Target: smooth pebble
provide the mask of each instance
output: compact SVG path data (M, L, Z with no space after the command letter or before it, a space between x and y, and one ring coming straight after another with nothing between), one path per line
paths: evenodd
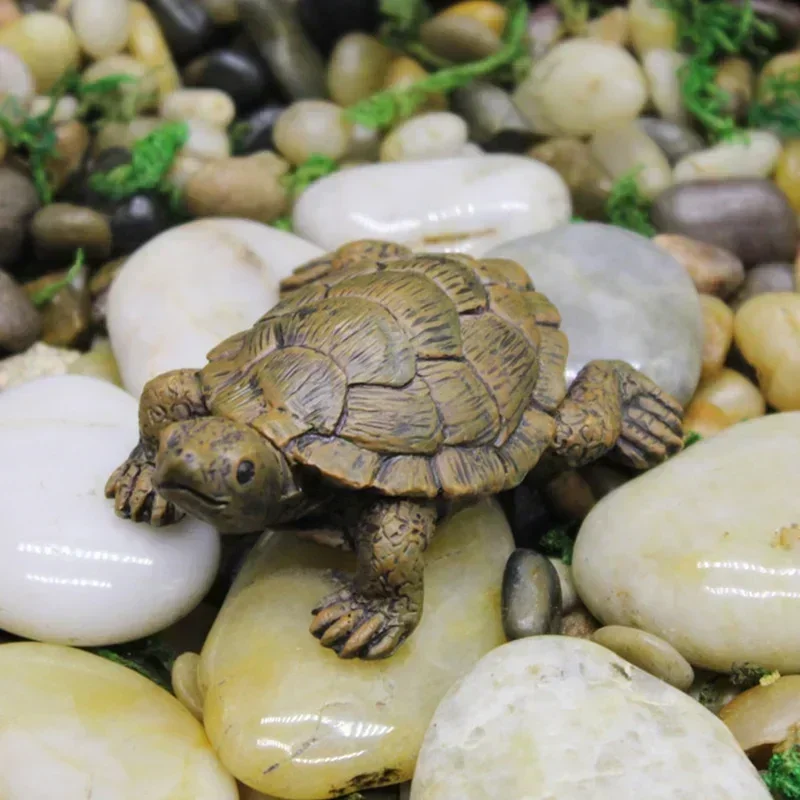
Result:
M678 124L683 125L688 122L688 115L683 103L681 89L680 70L687 61L688 57L673 50L659 49L652 49L645 54L642 60L642 66L648 82L649 94L656 109L662 119Z
M689 154L703 150L706 145L700 135L686 127L655 117L641 116L634 122L662 149L669 162L673 165Z
M375 37L361 32L354 32L346 35L338 41L331 55L327 69L327 83L329 94L333 102L343 107L348 107L379 91L382 87L392 59L392 52Z
M180 121L199 120L220 129L226 129L234 119L236 111L233 101L225 92L215 89L190 88L177 90L163 97L160 106L161 116L165 119Z
M467 142L468 131L466 122L458 115L448 112L429 112L415 117L399 125L385 137L380 147L380 160L386 162L435 159L457 156Z
M772 263L757 266L750 269L746 272L744 281L739 290L729 302L732 309L736 310L752 297L767 293L780 292L796 292L796 284L794 266L790 263Z
M405 244L416 251L461 252L478 255L505 241L551 228L570 219L571 207L568 188L557 173L545 165L522 156L489 154L479 158L469 157L361 166L339 172L316 182L300 198L293 209L293 226L297 234L327 250L332 250L349 241L364 238L385 239Z
M351 123L346 120L343 109L333 103L322 100L303 100L295 103L284 111L276 121L273 133L276 149L292 164L301 164L313 155L318 154L336 160L341 159L347 151L350 135Z
M777 136L767 131L748 130L742 134L747 136L747 141L722 142L702 151L686 156L675 165L673 173L675 182L738 178L766 178L772 173L781 153L781 143Z
M129 394L105 381L83 376L68 375L37 380L0 393L0 407L3 430L0 469L5 496L0 545L4 552L0 628L24 637L71 645L105 645L134 640L157 632L186 614L201 600L216 574L219 557L218 535L211 527L191 519L182 520L167 533L118 518L103 492L107 478L138 440L137 403Z
M509 640L551 633L558 633L561 625L562 607L561 583L558 572L548 558L531 550L517 549L510 555L504 570L502 586L502 612L505 635Z
M701 380L692 401L710 403L718 407L732 424L763 416L766 410L764 399L755 385L748 378L737 371L726 367L719 370Z
M736 663L748 662L789 674L800 670L800 572L796 569L800 534L800 497L795 489L800 473L795 444L800 433L800 413L781 413L740 423L712 437L691 445L684 452L614 491L594 507L580 529L573 554L573 574L579 594L592 613L605 623L638 627L669 641L693 666L727 673Z
M36 341L41 331L42 325L41 317L26 293L6 271L0 269L0 348L12 352L19 352L25 350Z
M720 372L730 349L733 339L733 330L734 314L730 307L721 299L712 295L700 294L700 300L703 318L704 327L701 379L708 378Z
M666 50L675 50L678 41L677 26L671 11L660 5L658 0L630 0L628 7L629 15L630 33L634 50L640 57L644 57L649 52L655 49Z
M71 22L81 48L95 60L110 56L123 50L128 40L130 25L130 0L73 0L71 7Z
M594 800L672 800L679 797L702 797L706 800L769 800L770 794L726 727L691 698L593 642L560 636L541 636L508 643L486 655L442 700L424 739L411 788L410 800L516 800L590 797Z

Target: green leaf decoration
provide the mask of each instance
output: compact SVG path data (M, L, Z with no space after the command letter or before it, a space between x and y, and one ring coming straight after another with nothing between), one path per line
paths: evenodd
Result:
M67 286L72 284L82 270L85 262L84 252L81 248L76 251L76 255L73 263L63 278L44 287L34 294L31 298L31 302L37 307L43 306L50 302L61 290Z

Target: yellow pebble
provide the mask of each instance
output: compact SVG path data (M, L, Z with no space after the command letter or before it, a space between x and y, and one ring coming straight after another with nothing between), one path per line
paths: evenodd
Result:
M130 37L128 44L131 54L148 67L155 69L159 92L162 97L179 88L181 82L169 48L157 21L146 5L141 2L132 2L131 7Z
M656 0L630 0L628 8L629 15L630 35L634 50L641 57L651 50L658 49L675 50L677 41L677 28L673 15Z
M693 400L687 407L684 415L683 426L685 432L697 433L703 438L709 438L727 428L731 427L732 423L722 409L711 403L701 400L697 401Z
M712 404L719 408L725 415L731 424L765 415L766 408L764 400L758 388L742 374L730 368L723 368L716 375L701 381L693 397L692 402L702 402Z
M6 47L17 53L29 67L35 79L37 92L46 93L66 71L78 65L80 56L78 40L69 24L61 17L55 14L46 12L35 12L21 17L14 22L0 29L0 46Z
M800 410L800 294L791 292L777 292L759 295L748 300L737 310L734 322L734 339L743 356L756 370L761 390L767 402L779 411Z
M800 67L800 50L792 50L794 51L785 52L775 56L766 63L762 69L758 79L758 94L761 99L769 99L765 90L766 85L769 79L783 74L796 72Z
M774 180L778 187L783 191L796 213L800 214L800 140L795 139L785 143L777 164Z
M384 82L383 89L392 89L401 90L418 81L430 75L416 60L406 56L399 56L390 63ZM443 110L447 108L447 98L442 94L432 94L419 111Z
M709 378L721 371L732 342L734 315L732 310L719 298L709 295L700 295L701 309L703 317L704 337L702 357L702 378Z
M587 38L609 42L623 47L627 46L630 36L630 30L629 13L627 9L617 7L610 10L590 22L587 27Z
M464 2L456 3L440 13L439 17L462 16L467 16L483 24L498 36L502 35L507 21L507 11L500 4L486 0L464 0Z

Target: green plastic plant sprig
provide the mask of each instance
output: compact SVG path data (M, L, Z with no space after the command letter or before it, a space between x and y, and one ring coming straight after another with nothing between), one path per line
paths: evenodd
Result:
M606 203L606 215L611 224L627 229L651 238L656 232L650 220L651 201L641 194L636 177L642 168L638 167L619 177L613 185Z
M771 757L766 771L763 775L763 779L767 787L778 800L800 800L800 747L794 746L785 751L774 753Z
M486 58L472 62L446 67L402 89L391 89L380 92L355 104L344 112L350 121L375 129L384 129L413 114L432 95L451 92L480 78L489 76L505 67L511 66L526 55L525 39L529 10L524 0L513 0L509 5L509 15L502 47L498 52Z
M281 182L287 190L292 202L309 186L316 181L338 170L338 163L327 156L314 152L308 159L283 177ZM288 232L292 231L291 215L286 215L273 221L272 226Z
M51 301L63 288L73 283L83 268L85 261L84 250L80 247L76 252L74 261L63 278L59 280L47 285L30 297L31 301L37 308L45 305Z
M154 130L136 143L131 150L131 162L118 166L105 173L93 175L89 184L97 191L115 199L121 199L143 191L158 191L173 197L175 188L165 179L176 157L188 139L189 129L186 122L167 122Z

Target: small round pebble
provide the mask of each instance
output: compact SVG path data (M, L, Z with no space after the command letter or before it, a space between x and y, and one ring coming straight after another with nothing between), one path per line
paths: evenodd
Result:
M150 8L142 2L130 3L131 17L131 24L128 48L133 56L154 72L161 97L180 87L180 78L171 52L160 27Z
M509 640L558 632L561 624L562 610L562 600L561 585L557 571L548 558L531 550L517 549L510 556L506 564L502 585L502 614L504 631Z
M335 160L341 159L347 151L350 136L351 124L345 119L343 109L331 102L320 100L303 100L294 103L283 112L275 123L273 133L275 144L279 152L290 162L297 165L303 163L313 154L319 154Z
M199 120L220 129L226 129L234 119L236 112L235 106L231 98L226 93L216 89L191 88L177 90L163 97L161 101L160 110L161 116L166 119L180 121Z
M149 5L161 29L173 56L179 60L189 58L201 51L214 32L213 22L209 14L197 0L148 0Z
M721 298L728 298L740 287L745 278L745 271L741 260L729 251L717 246L676 234L659 234L652 239L653 243L670 253L687 271L699 292L703 294L711 294Z
M678 124L686 124L688 120L688 115L684 106L681 91L680 70L689 58L683 54L672 50L652 49L643 58L642 65L648 81L649 92L655 107L662 119Z
M6 47L0 47L0 96L14 96L24 107L33 96L35 89L35 83L33 75L24 60L13 50Z
M383 85L392 57L391 51L374 36L358 32L353 32L343 37L336 45L328 63L327 82L330 97L336 103L344 107L349 106L379 91Z
M169 215L163 197L152 193L142 192L120 201L113 212L110 221L114 252L121 255L129 254L167 228L169 224Z
M765 767L774 747L792 736L800 722L800 675L786 675L765 686L758 685L747 690L735 697L720 710L719 716L732 732L742 749L761 767Z
M537 132L554 135L559 133L579 136L590 135L599 130L635 120L645 105L647 98L647 88L644 74L638 63L625 49L605 42L576 38L557 45L534 66L530 74L514 91L514 102Z
M39 336L42 325L41 316L30 300L27 294L6 271L0 269L0 349L16 353L25 350L35 342Z
M701 379L710 377L720 372L732 344L734 313L721 298L701 293L700 298L704 329Z
M629 7L629 17L630 31L633 47L639 56L643 56L653 49L674 50L677 43L677 27L673 16L668 9L662 6L655 0L630 0Z
M638 629L616 625L610 625L598 629L592 636L592 641L605 647L631 663L682 691L688 690L694 679L694 672L688 661L669 643L657 636Z
M181 152L189 156L189 154L208 159L225 158L230 155L230 140L226 131L219 127L198 119L188 120L189 136Z
M669 121L654 117L641 116L636 120L636 124L662 149L668 160L673 165L686 156L704 149L706 145L700 135L688 128Z
M736 310L752 297L767 293L782 292L794 292L796 288L794 264L786 263L773 263L771 264L762 264L747 271L744 282L734 297L729 301L732 308Z
M14 50L26 63L34 77L38 92L47 92L67 70L77 67L80 59L80 50L77 37L71 26L58 14L46 12L34 12L21 17L16 21L0 29L0 45Z
M65 257L72 257L78 248L83 248L88 259L93 260L101 260L107 258L111 251L112 240L110 227L104 216L95 210L66 203L52 203L39 210L32 219L31 230L38 257L42 259Z
M0 166L0 264L5 265L14 261L19 254L23 241L28 220L40 206L39 197L31 180L22 174L7 167Z
M743 178L766 178L772 173L781 153L781 143L777 136L767 131L748 130L744 132L747 138L741 141L723 142L685 157L674 166L674 181L679 182L716 179Z
M734 336L736 344L746 361L756 369L761 390L767 402L780 411L800 410L800 294L782 292L764 294L751 298L737 310L734 322Z
M73 0L71 8L72 25L81 48L95 60L109 56L122 51L127 42L130 29L130 3L126 0Z
M599 621L592 616L588 609L581 605L581 606L568 613L563 616L561 627L559 631L560 635L581 638L590 638L593 634L601 625Z
M275 89L265 67L257 57L246 52L226 48L214 50L191 62L184 71L183 75L186 85L216 89L226 93L233 101L239 113L246 112L264 100L266 95L275 95Z
M440 14L425 22L420 28L419 34L421 43L432 52L445 59L457 62L466 62L486 58L497 52L502 45L500 37L483 22L470 16L449 14Z
M280 179L288 170L288 164L273 153L265 152L250 156L216 160L202 165L186 183L185 200L190 213L198 217L222 216L249 219L268 224L285 212L288 207L288 194Z
M402 161L454 157L458 155L467 142L468 136L467 124L460 116L449 112L433 112L417 116L401 124L387 135L380 146L380 161Z
M663 192L655 199L651 213L653 223L659 232L676 233L725 248L741 259L746 267L774 261L790 261L794 259L798 241L798 224L795 214L786 197L771 181L753 178L693 181L676 184Z
M766 410L764 399L756 386L746 377L735 370L728 368L723 368L713 375L701 381L693 398L693 402L708 402L720 408L731 423L735 423L763 416Z

